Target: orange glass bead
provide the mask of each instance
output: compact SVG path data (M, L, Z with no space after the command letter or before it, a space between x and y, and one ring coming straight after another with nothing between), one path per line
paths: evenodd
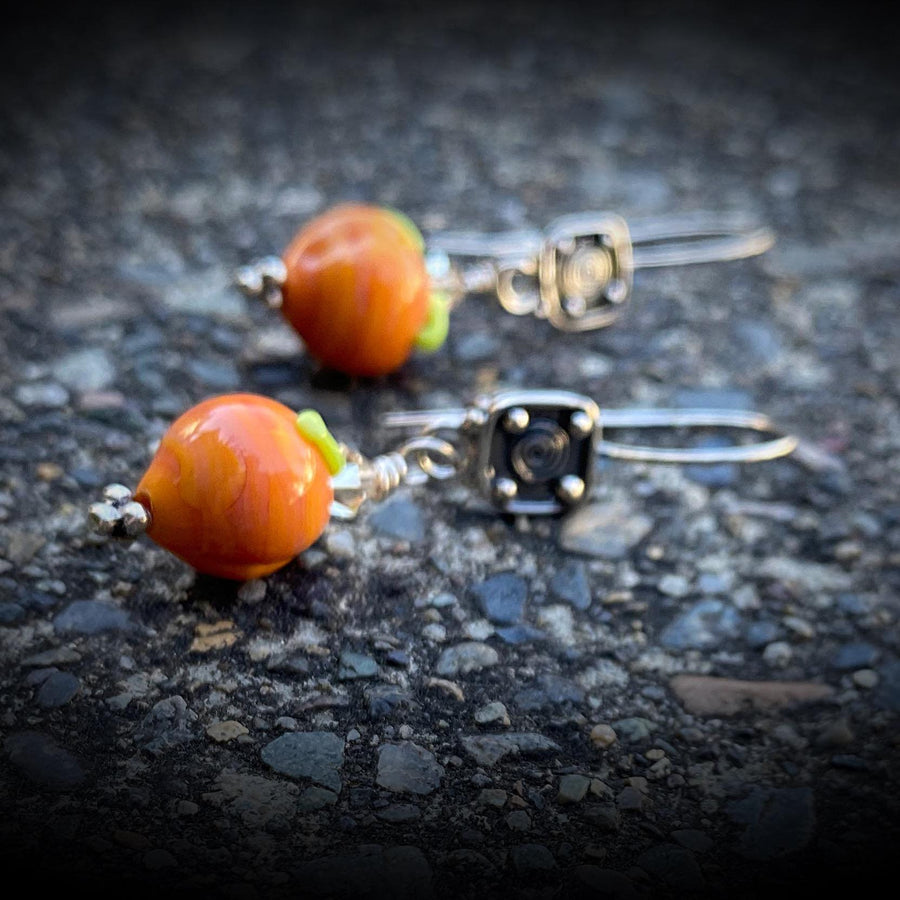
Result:
M333 493L328 462L319 447L297 428L297 415L284 405L262 396L238 393L206 400L181 415L166 432L154 457L136 489L134 499L150 510L151 523L147 533L154 541L201 572L237 581L264 576L288 563L318 538L328 522Z
M286 280L282 287L282 312L304 341L311 355L327 366L352 375L376 377L398 369L410 355L429 317L430 287L423 254L424 244L414 225L400 214L384 208L353 204L333 208L309 222L294 238L282 256L286 269Z

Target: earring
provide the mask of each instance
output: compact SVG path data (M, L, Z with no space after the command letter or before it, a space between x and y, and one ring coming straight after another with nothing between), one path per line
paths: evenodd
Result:
M260 298L281 312L304 341L310 354L325 366L353 375L378 377L398 369L416 348L429 353L441 347L448 333L450 310L468 293L493 293L505 311L515 315L536 315L562 331L581 331L609 326L622 315L632 291L635 269L740 259L762 253L774 244L772 232L735 217L702 215L644 220L628 225L620 215L606 212L569 215L554 220L544 231L531 230L489 234L459 231L433 235L426 242L416 227L404 214L379 207L349 204L333 208L310 221L295 236L281 257L269 256L236 272L236 283L246 295Z
M171 425L134 492L119 483L106 487L102 501L90 505L92 528L104 536L132 539L144 533L200 572L233 580L260 578L286 565L320 536L331 518L352 520L364 504L380 501L401 484L459 477L501 513L535 515L565 513L588 498L596 454L624 460L667 463L759 462L789 455L798 445L796 437L781 433L766 416L754 412L708 409L635 409L601 410L591 398L558 389L499 391L463 408L392 413L384 418L384 427L414 431L390 451L370 459L333 438L318 413L308 409L298 415L276 401L254 394L231 394L209 399L188 410ZM766 440L717 448L660 447L610 442L603 437L603 428L741 428L776 435Z

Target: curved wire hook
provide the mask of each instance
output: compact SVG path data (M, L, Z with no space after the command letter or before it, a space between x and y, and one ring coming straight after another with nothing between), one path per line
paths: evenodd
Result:
M606 429L649 428L730 428L771 433L779 436L769 440L736 446L711 448L684 447L672 448L616 442L602 438L594 444L597 454L621 460L664 463L703 464L757 462L780 458L793 452L798 445L798 437L781 432L767 415L752 411L695 408L691 409L658 408L654 409L625 408L613 410L601 410L601 425Z

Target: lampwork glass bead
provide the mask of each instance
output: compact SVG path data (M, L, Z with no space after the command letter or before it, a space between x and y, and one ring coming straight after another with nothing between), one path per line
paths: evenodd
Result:
M258 395L238 393L208 399L182 414L165 433L154 457L135 490L134 499L150 511L149 537L202 573L241 581L264 576L288 563L318 538L328 522L333 493L331 480L337 461L323 441L334 440L305 414L305 425L291 409L275 401Z

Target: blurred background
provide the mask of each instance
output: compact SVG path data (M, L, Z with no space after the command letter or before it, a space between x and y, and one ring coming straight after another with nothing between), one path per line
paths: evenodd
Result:
M872 7L776 4L350 3L18 7L5 15L0 63L0 705L2 830L10 868L165 887L228 884L236 897L270 896L305 858L364 845L418 845L438 893L453 893L456 864L472 877L473 894L557 887L550 870L627 895L659 889L792 889L816 876L863 890L898 838L897 717L900 712L900 352L900 94L892 27ZM610 464L577 528L556 520L527 525L467 509L464 491L404 493L390 510L330 533L315 552L247 592L199 578L146 540L124 550L86 538L85 508L111 480L133 485L171 419L210 394L246 389L321 411L336 435L378 451L380 412L459 403L499 386L573 388L606 406L667 404L760 407L841 465L812 473L788 460L761 467L672 470ZM775 248L755 260L637 273L632 305L615 327L582 334L554 333L546 322L507 315L490 297L467 297L453 313L447 346L384 379L352 381L320 370L278 314L241 296L231 280L237 266L281 250L309 217L347 199L402 209L422 230L539 228L563 213L609 209L631 219L704 210L745 213L774 228ZM259 758L288 710L296 727L365 735L346 756L342 800L307 820L272 813L276 798L297 799ZM673 673L829 685L829 703L810 711L737 716L695 713L671 685ZM459 745L476 709L495 699L509 705L514 731L551 735L561 748L554 763L474 761ZM442 789L399 810L374 782L376 744L407 733L445 766ZM349 647L381 660L379 688L402 685L421 705L379 720L364 680L334 687L344 706L296 710L297 694L338 678L334 662ZM446 649L467 638L500 650L502 665L464 677L465 705L424 685ZM502 638L471 591L500 569L519 573L530 591L519 630ZM286 639L301 622L313 622L327 651L281 671L250 638ZM246 636L197 660L194 629L225 617ZM476 799L485 785L517 794L531 831ZM583 801L563 796L560 778L585 773L606 785ZM242 740L211 739L204 730L224 717L245 723ZM185 706L170 732L155 705L176 695ZM384 663L375 635L392 635L407 662ZM665 756L673 767L655 781L648 768ZM611 722L621 739L601 748Z

